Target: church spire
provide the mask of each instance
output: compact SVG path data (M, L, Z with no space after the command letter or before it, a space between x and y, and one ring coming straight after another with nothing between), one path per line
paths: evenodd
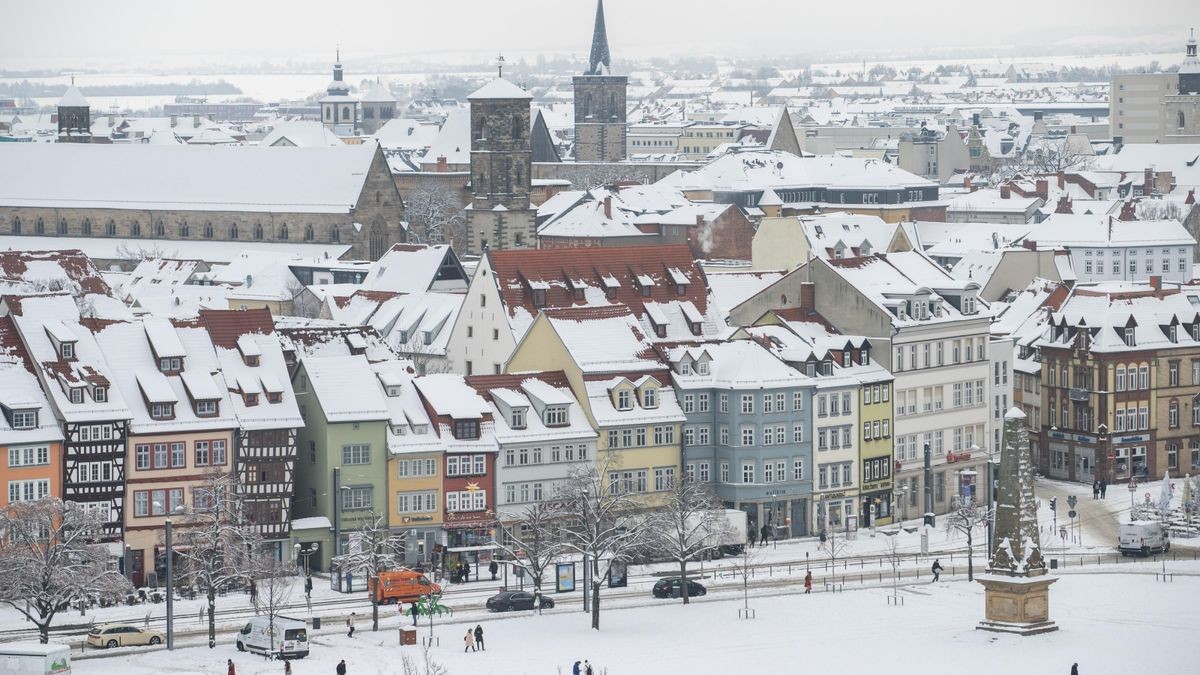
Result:
M594 75L607 74L611 66L611 57L606 32L603 7L603 0L598 0L594 30L589 62L589 68L584 75Z

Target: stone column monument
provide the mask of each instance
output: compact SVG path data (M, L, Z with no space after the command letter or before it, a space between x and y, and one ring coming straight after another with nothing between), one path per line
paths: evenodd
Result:
M1034 497L1033 474L1025 415L1014 406L1005 416L995 520L995 549L991 555L986 573L976 578L985 588L985 619L976 627L981 630L1027 635L1034 635L1057 630L1057 625L1049 619L1048 587L1057 580L1046 576L1046 564L1041 554L1037 524L1037 503Z

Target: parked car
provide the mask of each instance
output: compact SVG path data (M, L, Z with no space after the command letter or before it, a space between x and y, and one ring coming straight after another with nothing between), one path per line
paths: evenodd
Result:
M677 598L682 596L682 586L680 578L665 578L657 581L653 588L653 595L657 598ZM706 588L698 582L688 580L688 593L689 597L698 597L706 594Z
M87 644L94 647L108 648L143 645L157 645L163 642L163 633L127 624L105 624L94 627L88 632Z
M1153 553L1165 553L1170 551L1170 543L1168 531L1162 524L1156 521L1134 521L1119 524L1119 538L1118 547L1123 555L1137 555L1148 556Z
M431 595L439 595L442 591L440 585L432 582L423 573L410 569L402 569L382 572L378 575L379 583L377 587L374 579L368 579L368 592L375 594L378 602L386 604L401 602L413 602L421 597Z
M284 658L303 658L309 654L309 646L306 623L302 620L276 615L273 620L267 616L260 615L251 618L247 624L240 630L236 638L236 647L239 652L282 654Z
M486 601L486 606L489 611L534 610L534 597L532 593L521 591L505 591L491 597ZM540 608L545 609L554 608L554 600L543 596L540 599Z

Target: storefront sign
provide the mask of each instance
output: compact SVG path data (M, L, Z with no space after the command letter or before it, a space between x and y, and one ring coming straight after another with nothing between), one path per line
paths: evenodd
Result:
M1114 438L1114 443L1119 444L1140 443L1149 441L1149 434L1139 434L1135 435L1123 436Z
M403 516L403 522L406 523L429 522L433 520L433 516Z

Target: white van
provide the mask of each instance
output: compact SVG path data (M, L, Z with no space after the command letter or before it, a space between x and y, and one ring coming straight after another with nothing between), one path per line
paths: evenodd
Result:
M1122 554L1127 555L1139 554L1145 556L1155 553L1164 553L1170 551L1170 543L1167 531L1158 521L1134 521L1129 523L1120 523L1119 528L1119 542L1118 547Z
M279 656L282 645L282 657L287 658L303 658L309 654L309 646L305 621L277 615L272 622L267 616L255 616L237 633L236 644L238 651L247 651L255 653L265 654L272 652ZM274 637L271 633L272 623L274 628Z

